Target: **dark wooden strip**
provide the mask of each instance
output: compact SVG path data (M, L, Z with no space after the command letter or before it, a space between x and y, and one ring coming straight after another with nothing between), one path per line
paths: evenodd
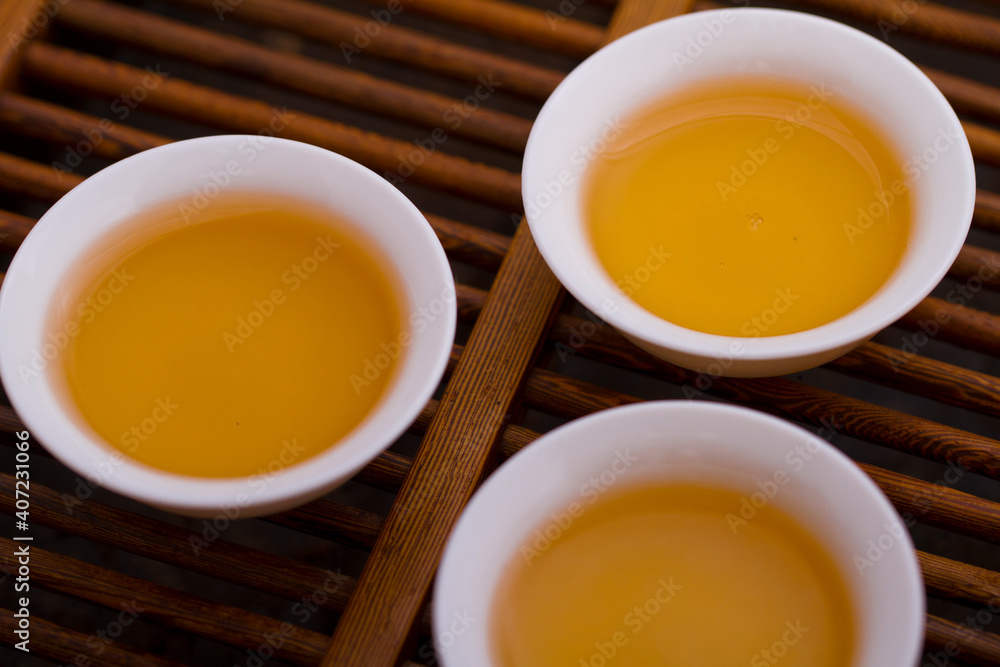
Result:
M929 592L937 596L953 599L980 607L986 607L990 605L1000 605L1000 573L931 554L918 551L918 555L924 580Z
M56 174L72 171L79 165L82 158L92 155L109 160L117 160L147 149L167 143L169 139L121 124L120 114L112 113L102 119L12 92L0 94L0 123L19 132L65 146L65 151L51 165Z
M978 280L985 287L992 290L1000 290L1000 253L983 248L966 244L960 252L948 273L949 277L961 282L968 282L974 286Z
M928 482L868 464L858 463L860 467L875 481L897 509L906 523L911 525L914 521L996 544L1000 544L1000 504L955 489L948 485L966 474L962 469L951 466L937 483Z
M387 3L365 15L352 14L301 0L242 0L226 17L273 29L283 29L329 45L342 53L347 63L363 55L373 55L404 66L417 68L476 84L480 83L480 77L493 78L501 82L500 90L540 102L545 100L563 77L563 72L534 65L527 62L464 46L398 25L394 21L403 8ZM175 3L214 13L219 8L215 0L170 0Z
M95 0L73 0L58 15L59 22L98 37L221 70L261 79L269 83L348 106L430 128L444 137L451 135L461 136L516 152L523 151L531 125L529 120L482 106L478 97L474 108L460 100L375 77L351 68L325 63L301 55L276 51L237 37L218 34L145 12ZM476 92L485 98L491 97L498 88L488 81L478 85Z
M33 43L25 51L25 71L33 77L54 84L113 99L137 86L147 91L142 103L143 108L234 132L253 134L277 134L332 150L353 159L399 183L408 174L411 181L450 193L481 200L515 212L521 208L520 176L501 169L448 155L439 150L433 152L423 151L413 144L381 136L303 113L273 107L263 102L233 95L168 76L158 78L145 70L113 62L43 43Z
M973 218L973 224L993 232L1000 233L1000 195L995 193L983 190L977 190L975 206Z
M53 623L33 613L31 617L29 649L32 655L70 665L112 665L116 667L185 667L182 663L160 657L132 647L123 641L116 641L109 644L101 640L94 634L88 635ZM19 639L13 634L16 627L16 621L13 610L4 608L0 612L0 641L12 647Z
M88 482L78 478L74 493L60 492L35 483L31 488L31 517L33 523L140 555L201 574L296 601L324 588L328 594L319 606L336 611L343 609L356 582L350 577L230 542L217 536L224 534L228 519L220 510L219 517L198 522L198 532L192 532L133 513L81 498L89 496L93 489ZM14 479L9 475L0 473L0 510L10 515L14 510ZM211 531L220 526L222 533Z
M326 635L239 608L214 602L153 582L144 580L32 546L31 551L31 570L32 584L118 611L127 611L126 619L141 618L243 649L255 651L262 646L269 646L275 657L302 665L314 665L322 655L330 640ZM0 550L13 550L20 544L0 536ZM301 603L294 614L297 620L314 611Z
M23 241L25 237L35 223L33 219L14 213L0 210L0 246L9 250L15 250Z
M968 140L975 160L995 166L1000 166L1000 133L987 127L969 122L961 122Z
M526 224L521 225L502 265L460 361L373 550L353 596L337 628L323 665L391 666L400 659L426 597L449 532L478 483L492 469L503 428L515 404L526 372L530 369L551 316L561 296L561 289L535 248Z
M80 178L66 180L63 176L71 174L77 163L72 157L82 151L113 160L170 142L169 138L119 124L13 93L0 94L0 122L45 140L65 144L66 156L53 164L51 176L38 168L26 171L22 168L23 162L11 162L6 165L10 173L12 187L23 189L25 178L35 178L34 186L43 199L54 200L80 182ZM497 270L510 243L510 237L431 214L425 214L446 251L458 260L490 270ZM35 221L10 213L0 212L0 243L16 248ZM3 183L4 164L0 163L0 189ZM9 237L1 236L6 231Z
M675 16L691 12L695 0L620 0L613 15L608 28L608 35L622 36L640 27Z
M973 612L964 622L957 623L932 615L927 617L925 650L929 653L933 652L939 662L943 660L947 664L950 658L956 658L965 663L987 667L994 667L1000 663L1000 635L981 629L983 625ZM989 618L995 616L997 607L995 602L992 609L988 611Z
M930 331L936 331L934 339L957 345L967 349L995 356L1000 356L1000 316L962 305L971 302L975 295L970 285L964 285L951 290L945 299L934 297L928 297L902 318L894 324L914 332L911 338L911 344L919 348L917 342L925 344ZM935 324L941 325L938 329L933 328Z
M0 153L0 189L30 198L54 202L84 179L76 174L62 172L51 166L44 166L38 163L5 153Z
M958 113L972 115L984 120L996 122L1000 121L1000 89L952 74L931 68L921 66L921 68L946 97Z
M659 361L627 342L608 326L595 327L588 338L565 328L563 322L556 322L552 336L569 350L600 361L638 370L684 386L684 394L691 399L706 392L868 441L944 463L954 463L980 474L1000 478L1000 442L910 415L783 378L735 379L700 374ZM632 398L545 371L537 371L531 378L525 400L536 396L539 402L534 406L565 418L575 418L599 408L623 404Z
M404 11L422 14L447 22L471 28L477 31L546 50L581 58L588 56L600 46L605 36L605 31L597 26L572 18L572 14L530 8L501 0L398 0ZM386 6L386 0L364 0L380 9Z
M833 12L845 16L876 24L882 36L891 43L893 35L906 34L964 49L972 50L994 55L1000 54L1000 20L981 14L951 8L928 2L916 2L905 6L892 0L799 0L799 4Z
M870 342L825 365L827 368L865 379L906 392L990 415L1000 416L1000 378L919 355L917 347L898 349Z
M8 90L17 79L20 67L20 59L23 55L26 45L32 40L44 37L48 30L52 15L58 8L47 4L46 0L25 0L18 2L8 2L0 3L0 34L3 38L0 42L0 91Z
M329 539L350 547L367 550L371 549L384 523L384 519L378 514L350 506L321 499L282 513L266 517L265 520L278 525L325 539ZM413 461L408 461L407 471Z

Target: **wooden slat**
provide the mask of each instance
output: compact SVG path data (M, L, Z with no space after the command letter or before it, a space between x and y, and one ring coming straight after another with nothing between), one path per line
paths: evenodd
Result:
M962 125L970 145L975 160L995 166L1000 166L1000 132L974 123L963 121Z
M400 659L419 610L429 594L430 584L447 537L471 493L492 467L503 426L515 404L525 374L531 366L550 317L560 297L561 289L539 255L525 223L521 224L467 345L467 363L460 363L447 386L439 408L368 561L352 600L338 625L323 665L392 666Z
M985 287L992 290L1000 290L1000 253L987 249L965 244L948 273L949 277L961 282L972 281L971 285L975 285L978 279Z
M42 38L48 29L54 7L49 7L46 12L46 0L24 0L17 2L8 2L0 3L0 34L3 38L0 42L0 91L10 88L19 70L19 59L22 55L25 47L31 40Z
M994 87L946 72L932 68L921 66L922 70L943 93L958 113L972 115L988 121L1000 122L1000 88Z
M60 626L33 613L31 620L30 654L70 665L88 664L99 665L113 665L117 667L184 667L183 663L171 660L131 647L121 640L109 643L98 641L96 636ZM0 608L0 641L11 646L18 640L12 631L16 628L13 610Z
M1000 601L1000 573L923 552L917 553L925 583L934 594L972 604L977 607L987 607Z
M530 8L501 0L398 0L404 11L418 13L444 21L471 28L482 33L498 36L512 41L579 58L587 57L599 47L605 36L605 31L597 26L580 21L572 17L572 13ZM364 0L381 9L386 6L386 0Z
M917 333L931 327L930 322L944 322L934 339L995 356L1000 356L1000 316L966 306L961 304L972 300L966 295L973 294L967 290L964 294L956 290L951 297L960 302L955 303L936 297L929 297L925 299L896 323L896 325Z
M891 0L799 0L800 4L876 24L883 37L891 43L893 35L906 34L960 48L996 55L1000 54L1000 20L981 14L960 10L929 2L915 2L906 6Z
M522 96L540 102L544 101L563 77L562 72L447 41L394 23L396 16L387 6L374 10L375 15L357 15L299 0L244 0L224 16L266 27L286 30L331 46L341 52L349 65L355 58L370 54L409 67L414 67L477 84L482 76L493 77L503 83L500 91ZM170 0L174 2L213 13L217 13L216 0Z
M21 243L34 224L34 220L24 216L7 211L0 210L0 246L8 250L15 250Z
M165 523L90 500L82 500L74 493L56 491L39 484L31 484L31 523L150 558L207 576L296 601L325 586L336 589L318 606L335 611L343 609L356 583L350 577L244 546L219 538L209 541L201 533L190 532ZM14 510L14 481L10 475L0 473L0 510L11 515ZM80 487L90 490L86 482L80 480Z
M314 665L321 657L329 641L327 636L298 626L235 607L210 601L157 583L140 579L32 546L31 551L31 581L38 586L115 610L126 608L136 610L143 620L153 621L238 648L255 650L267 642L266 635L282 639L270 643L275 657L302 665ZM14 550L18 543L0 536L0 551Z
M440 151L422 152L413 144L385 137L293 110L285 113L263 102L221 92L172 77L164 77L149 89L142 103L143 109L152 110L234 132L257 134L279 128L278 135L323 147L351 158L380 173L397 174L402 164L414 166L410 181L447 192L485 201L513 211L521 210L520 183L519 175L447 154ZM42 43L33 43L25 51L25 71L29 76L55 84L114 99L137 86L142 87L144 78L149 82L151 75L144 70ZM421 156L422 163L417 166L413 154Z
M75 170L82 159L91 155L108 160L118 160L144 150L167 143L169 139L123 125L116 113L101 119L13 92L0 93L0 124L30 136L39 137L64 146L64 152L58 154L51 166L58 180L60 174Z
M350 68L330 64L295 54L279 52L237 37L219 34L140 11L97 0L74 0L58 14L59 22L95 36L156 53L194 62L216 70L229 71L263 80L271 84L442 132L444 136L454 135L472 139L516 152L523 151L531 125L530 120L481 106L481 99L475 98L475 109L461 100L381 79ZM491 82L478 85L476 91L486 100L497 90Z
M1000 233L1000 195L995 193L983 190L977 190L974 214L973 219L973 224L988 230L995 232Z
M561 330L558 322L552 334L586 357L640 371L684 386L687 397L694 397L709 393L824 428L832 423L840 433L943 463L956 463L974 472L996 478L1000 477L1000 442L918 417L783 378L736 379L703 375L660 361L634 347L609 327L596 328L591 336L578 343L571 339L572 331ZM534 406L565 418L576 418L595 410L633 402L635 398L539 369L531 377L525 399L538 398Z
M953 657L965 663L990 667L1000 664L1000 636L982 629L982 622L976 620L976 614L970 614L971 622L967 624L954 622L928 614L926 637L928 652L934 652L940 662L942 658L946 660Z

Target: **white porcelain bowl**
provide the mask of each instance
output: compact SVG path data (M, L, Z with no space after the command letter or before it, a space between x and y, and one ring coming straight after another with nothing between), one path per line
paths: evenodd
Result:
M700 12L674 18L640 29L599 50L567 76L547 101L532 128L524 158L522 189L527 218L538 248L555 275L578 300L643 349L669 362L714 375L745 377L786 374L817 366L848 352L909 311L937 285L959 252L970 225L975 197L975 179L971 151L958 119L940 92L918 68L886 44L843 24L806 14L782 10L741 8ZM829 86L835 94L877 122L879 130L900 153L920 174L909 184L915 213L914 229L900 267L876 295L855 310L828 324L794 334L755 338L719 336L695 331L667 322L628 299L604 271L585 234L581 204L582 177L595 152L599 153L618 119L674 90L708 79L743 74L767 75Z
M450 538L435 583L433 615L435 647L444 667L496 667L490 650L491 606L502 571L512 559L521 557L519 547L550 517L582 499L581 491L595 477L614 489L637 483L705 483L731 489L752 499L771 483L770 501L800 522L827 550L847 582L855 612L857 650L849 667L914 667L921 653L925 618L925 593L914 547L900 516L872 480L845 455L813 434L780 419L745 408L705 402L675 401L646 403L611 409L574 421L547 434L504 463L473 496ZM631 466L617 466L619 460L630 460Z
M34 439L86 481L161 508L196 516L247 517L281 511L320 496L353 476L404 432L432 395L447 365L457 320L454 283L447 258L429 223L410 201L374 172L340 155L303 143L269 137L236 135L199 138L158 147L120 161L87 179L50 208L28 235L15 256L0 291L0 374L8 397ZM162 202L184 198L213 197L223 190L277 193L315 204L362 228L392 262L402 277L407 315L423 311L421 327L412 327L411 338L386 392L369 415L355 429L329 449L267 477L266 484L252 478L208 479L164 472L124 457L73 416L75 410L61 390L55 357L59 350L46 327L57 288L93 245L142 210Z

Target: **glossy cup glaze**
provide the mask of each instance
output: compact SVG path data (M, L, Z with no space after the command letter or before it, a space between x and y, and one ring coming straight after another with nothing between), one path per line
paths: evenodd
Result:
M788 374L819 365L846 353L901 317L931 292L952 264L966 237L975 201L975 179L971 151L958 119L936 86L914 65L883 42L842 24L802 13L769 9L729 9L691 13L640 29L604 47L571 72L550 97L535 121L527 144L522 175L523 199L532 234L545 260L564 286L582 303L639 346L664 360L708 374L742 377ZM584 228L581 190L589 163L615 132L621 119L666 94L709 79L742 75L768 75L826 87L868 116L917 176L908 182L915 211L913 230L901 264L880 291L860 307L830 323L802 332L778 336L753 338L712 335L672 324L625 297L599 263Z
M454 282L445 253L424 216L399 191L370 170L338 154L303 143L268 137L235 135L200 138L157 147L120 161L87 179L50 208L30 232L14 258L0 292L0 376L13 406L34 439L83 479L160 508L195 516L254 516L284 510L320 496L352 477L405 431L433 393L445 369L453 341L456 318ZM151 206L171 200L199 209L224 190L286 195L329 210L360 229L383 252L401 277L405 321L423 311L389 385L371 413L353 431L325 451L270 474L224 479L202 478L164 472L123 456L87 426L59 387L58 340L53 340L47 327L57 289L93 245Z
M730 489L755 502L771 503L796 519L826 548L848 585L854 608L857 647L850 667L914 667L922 650L925 616L924 588L913 544L900 516L873 481L845 455L815 435L775 417L744 408L705 402L652 402L611 409L574 421L545 435L506 462L476 492L451 535L436 579L433 612L435 647L444 667L496 667L490 648L491 606L503 569L520 554L519 548L534 532L576 501L586 512L594 494L591 479L600 479L605 488L617 490L633 484L703 483ZM726 613L740 613L719 602ZM717 631L725 633L726 622Z

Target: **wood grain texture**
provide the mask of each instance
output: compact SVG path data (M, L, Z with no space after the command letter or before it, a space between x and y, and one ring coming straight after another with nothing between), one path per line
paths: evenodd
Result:
M957 9L929 2L915 3L905 6L892 0L800 0L800 4L868 22L875 23L882 37L891 44L894 36L910 35L931 41L993 55L1000 55L1000 19Z
M296 601L324 589L327 594L319 606L335 611L343 610L355 584L351 577L234 543L222 538L208 540L201 532L192 532L143 516L86 499L94 488L79 477L73 493L56 491L39 484L31 484L31 523L147 557L194 572ZM11 515L14 510L14 481L12 476L0 472L0 511Z
M1000 663L1000 635L982 629L982 622L976 620L976 613L971 613L965 622L957 623L932 615L928 615L927 622L925 649L938 655L938 661L956 658L963 663L992 667ZM996 614L990 612L991 617ZM996 609L995 603L992 609Z
M537 48L579 58L587 57L600 46L604 38L604 30L598 26L575 19L570 12L535 9L502 0L399 0L404 11L421 14L454 24L474 29L478 32L499 37ZM364 0L380 8L385 6L385 0Z
M377 16L354 14L299 0L244 0L225 17L273 29L282 29L328 45L340 51L349 65L355 58L371 55L405 66L451 77L477 85L482 77L493 78L501 82L502 92L520 96L542 103L563 77L564 72L534 65L525 60L520 60L451 42L420 31L397 25L395 19L398 15L385 6ZM170 0L174 3L216 13L215 0Z
M33 546L31 550L31 584L118 611L127 609L132 617L155 622L239 648L255 650L267 642L265 635L282 638L270 643L276 658L300 665L315 665L330 641L327 636L295 625L235 607L218 603L153 582L140 579ZM18 544L8 538L0 538L0 552L14 551Z
M512 211L521 210L520 180L517 174L436 151L422 151L412 143L393 139L293 110L274 107L262 101L249 99L188 82L172 76L164 76L152 87L148 71L43 43L33 43L25 51L24 70L33 78L112 100L146 82L147 93L141 104L144 110L162 113L233 132L256 134L276 131L279 136L314 144L349 157L382 174L399 177L411 173L402 167L409 165L413 170L408 180L442 191L487 202Z
M945 342L994 356L1000 356L1000 316L964 305L974 302L976 292L971 290L974 285L962 285L950 291L946 298L928 297L898 321L896 325L915 333L911 336L913 346L922 342L925 346L929 331L935 331L933 338ZM933 324L941 325L936 331Z
M223 35L137 10L97 0L74 0L58 14L59 23L101 38L173 58L190 61L217 71L229 71L312 96L452 135L467 138L515 152L523 151L531 125L530 120L489 108L476 97L476 108L466 107L462 100L382 79L352 68L330 64L297 54L280 52L235 36ZM486 100L500 89L487 81L488 87L478 84L478 91Z
M389 667L400 661L420 609L427 599L432 578L449 532L478 483L491 470L497 455L497 445L553 312L561 297L561 288L539 255L525 223L517 232L445 394L376 543L347 610L338 625L323 665Z
M55 624L34 614L31 618L31 638L29 646L32 655L70 665L84 665L126 667L184 667L183 663L162 658L156 655L130 646L121 640L110 644L95 641L94 636ZM12 609L0 608L0 642L10 646L17 640L13 632L16 627Z

